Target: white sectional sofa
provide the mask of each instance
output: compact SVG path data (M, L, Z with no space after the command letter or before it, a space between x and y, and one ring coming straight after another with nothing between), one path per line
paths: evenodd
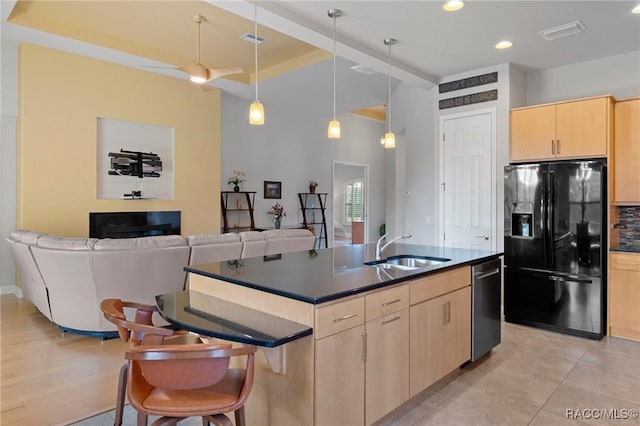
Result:
M23 295L35 305L39 311L63 330L109 337L116 335L114 324L105 320L99 308L100 302L107 298L115 298L155 305L155 295L179 291L184 288L186 280L184 266L311 249L315 246L315 236L308 229L293 230L277 230L236 234L201 234L184 237L174 235L119 239L103 239L62 237L25 230L14 231L7 240L19 269Z

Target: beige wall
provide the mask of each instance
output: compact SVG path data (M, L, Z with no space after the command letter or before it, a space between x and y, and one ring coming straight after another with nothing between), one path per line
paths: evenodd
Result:
M182 210L182 235L205 232L220 232L219 196L220 180L220 90L204 91L187 81L158 75L56 50L23 43L19 52L19 113L17 159L17 227L70 236L88 236L88 213L94 211ZM103 117L174 128L175 200L97 200L96 164L97 117Z

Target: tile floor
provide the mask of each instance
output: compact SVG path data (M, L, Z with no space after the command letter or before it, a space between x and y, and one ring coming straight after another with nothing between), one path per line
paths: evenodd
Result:
M606 338L599 342L507 323L503 323L502 343L484 358L449 375L379 422L379 426L468 425L525 425L640 424L640 420L622 417L640 412L640 343L614 338ZM113 425L113 411L74 424L85 426ZM135 425L135 413L128 405L123 425ZM605 410L618 419L586 418L600 415L597 410ZM182 425L201 425L200 419L189 419L178 423ZM567 410L572 410L583 418L577 420L567 418Z

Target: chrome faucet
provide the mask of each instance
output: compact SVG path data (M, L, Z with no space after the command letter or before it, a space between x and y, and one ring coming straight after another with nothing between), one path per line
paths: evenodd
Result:
M386 233L377 240L376 247L376 260L381 260L382 258L382 252L391 244L400 239L407 239L412 237L412 235L411 234L407 234L398 236L387 242L383 245L381 245L388 235L388 233Z

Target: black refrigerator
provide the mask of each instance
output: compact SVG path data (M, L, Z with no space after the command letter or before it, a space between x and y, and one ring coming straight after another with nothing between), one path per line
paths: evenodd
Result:
M595 160L550 162L506 166L504 179L505 237L504 311L505 321L537 327L599 340L606 334L606 263L607 243L606 239L607 173L606 160Z

